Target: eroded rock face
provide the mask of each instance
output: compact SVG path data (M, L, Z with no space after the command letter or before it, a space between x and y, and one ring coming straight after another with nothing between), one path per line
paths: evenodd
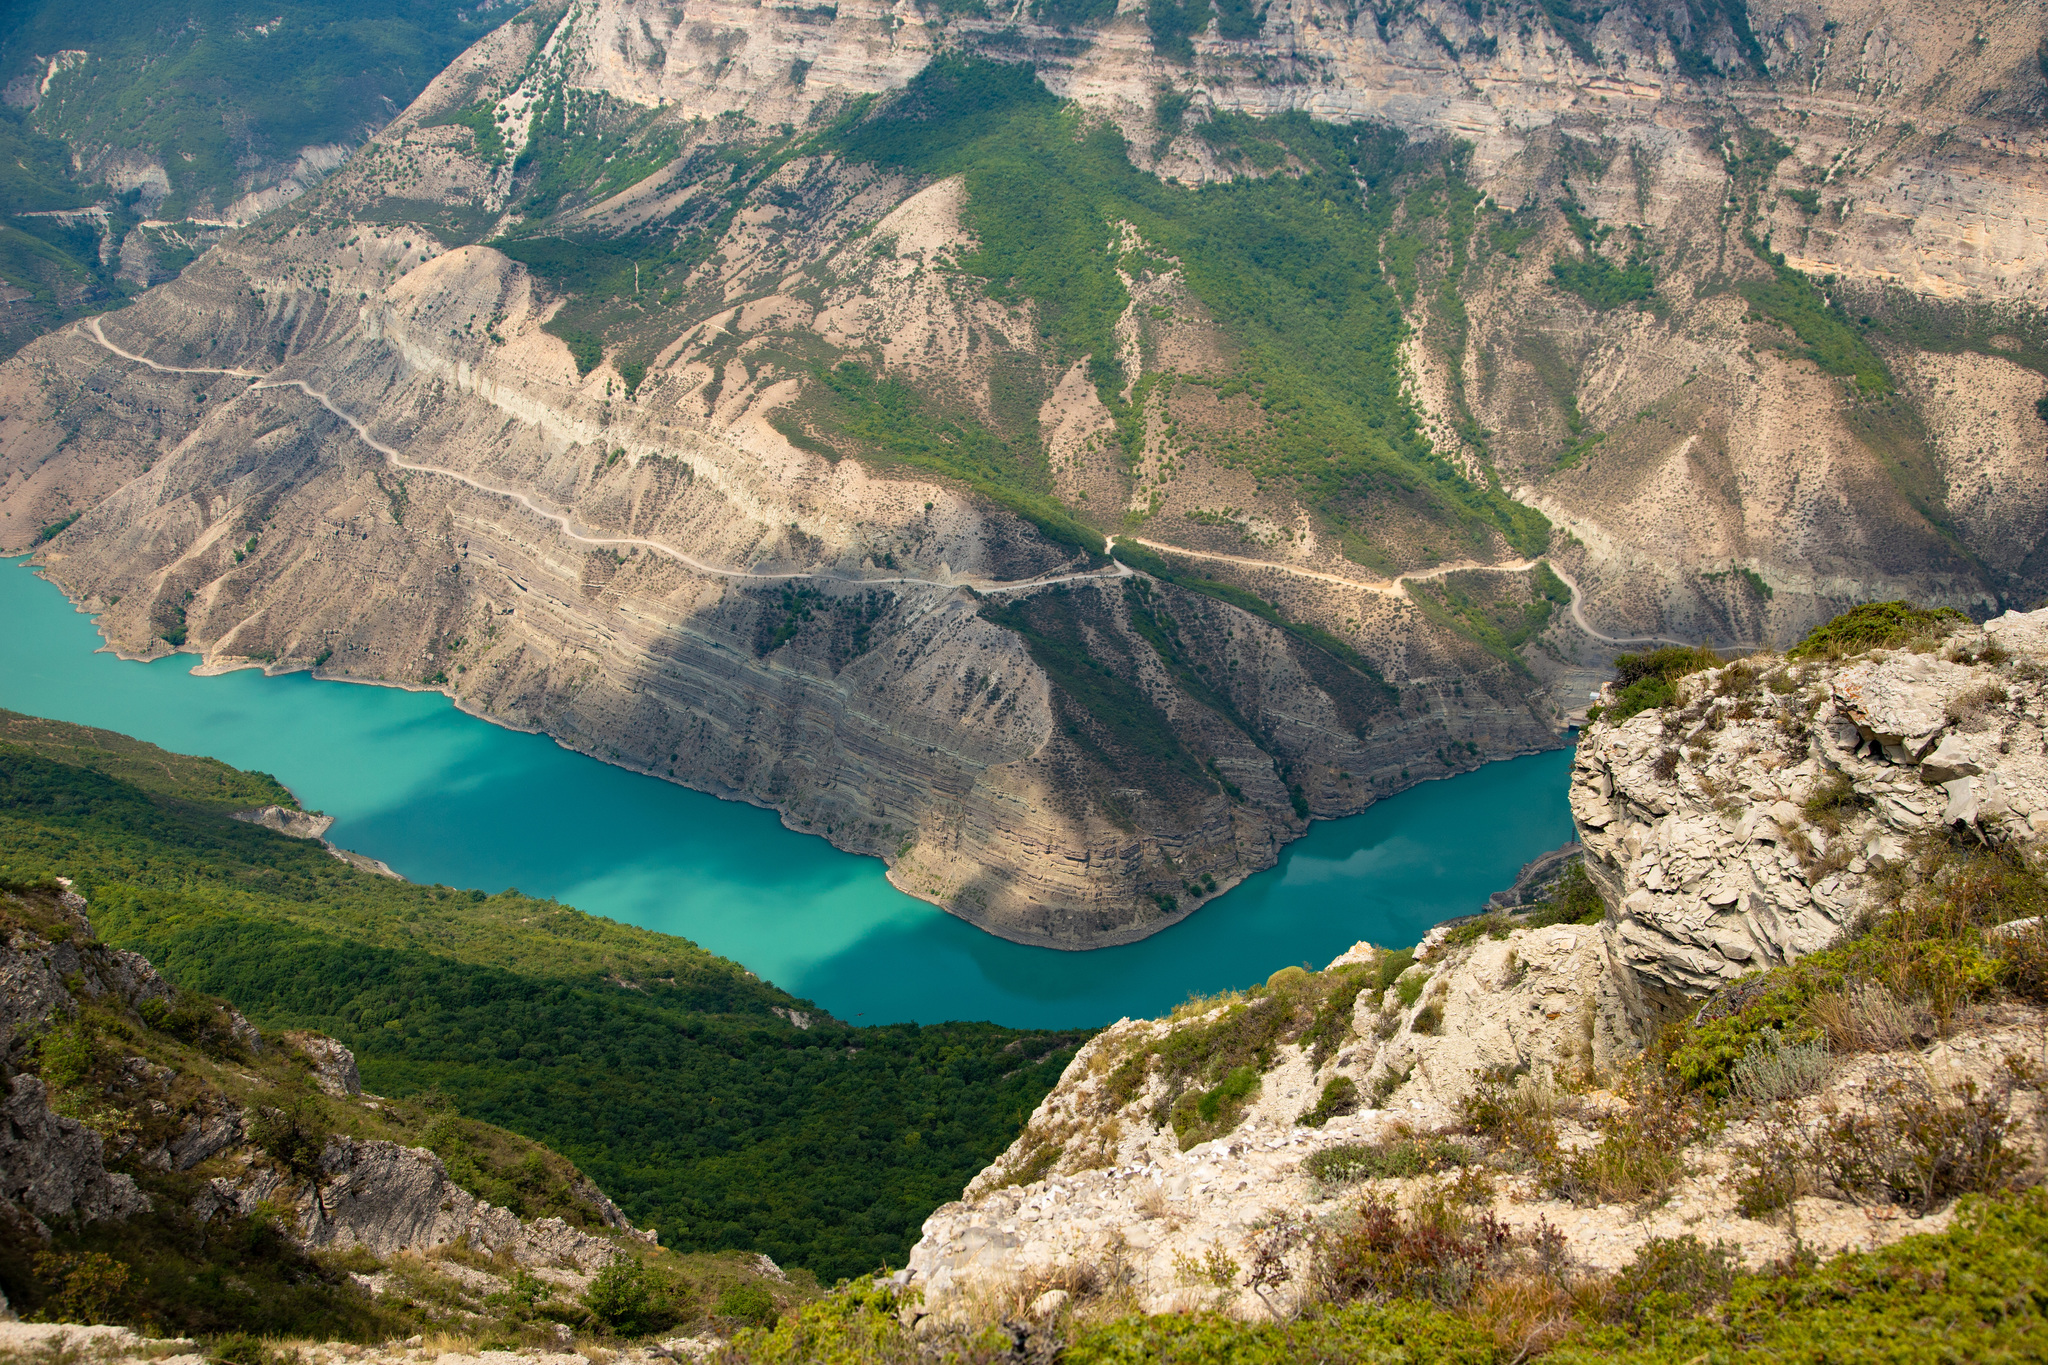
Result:
M21 927L11 928L0 942L0 1056L13 1049L26 1032L56 1016L74 1015L79 1007L70 984L75 981L78 993L91 1000L106 997L133 1007L150 1000L168 1001L173 988L138 954L104 945L93 938L84 898L66 889L55 900L58 917L49 936Z
M1882 909L1893 889L1878 874L1906 860L1913 837L1960 825L1990 841L2034 845L2048 829L2048 754L2043 754L2043 676L2048 673L2048 611L2005 615L1953 634L1933 652L1884 651L1840 665L1763 656L1682 680L1683 705L1589 728L1576 754L1570 798L1591 876L1615 911L1605 929L1640 1025L1645 1026L1738 976L1825 948L1861 913Z
M362 1248L381 1258L451 1246L468 1246L491 1255L503 1251L528 1264L570 1266L592 1273L620 1253L615 1244L551 1217L523 1223L515 1214L476 1198L451 1180L441 1159L429 1149L405 1147L393 1142L334 1137L322 1151L317 1178L300 1185L274 1169L261 1169L239 1178L215 1178L194 1208L204 1217L226 1207L248 1215L266 1201L284 1201L296 1209L298 1239L309 1248ZM652 1239L653 1233L639 1234L607 1199L601 1205L610 1226Z
M312 1062L315 1081L329 1095L361 1095L361 1079L353 1052L337 1040L309 1032L293 1032L285 1034L285 1041L305 1054Z
M30 1075L16 1075L10 1083L7 1099L0 1106L0 1197L40 1219L77 1218L85 1222L124 1218L146 1210L150 1204L129 1176L105 1171L101 1137L75 1120L51 1112L42 1080Z

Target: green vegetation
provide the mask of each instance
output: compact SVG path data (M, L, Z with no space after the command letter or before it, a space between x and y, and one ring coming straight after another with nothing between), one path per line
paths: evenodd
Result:
M1312 1239L1305 1224L1282 1215L1255 1235L1247 1278L1264 1293L1310 1300L1306 1313L1248 1321L1215 1313L1129 1314L1113 1273L1094 1267L1068 1272L1077 1312L1032 1333L1032 1346L1072 1365L1285 1365L1310 1360L1339 1365L1506 1365L1535 1358L1561 1365L1682 1365L1698 1361L1883 1362L1901 1365L2033 1359L2048 1349L2048 1313L2032 1287L2048 1276L2048 1192L1968 1199L1948 1230L1823 1260L1809 1254L1743 1270L1730 1248L1686 1236L1648 1241L1631 1264L1614 1273L1574 1273L1541 1246L1443 1202L1404 1212L1368 1197L1336 1232ZM912 1336L895 1291L864 1279L785 1316L772 1330L743 1333L734 1342L735 1365L887 1365L922 1358L964 1362L994 1358L1015 1339L993 1321L952 1327L950 1337ZM1276 1253L1306 1248L1304 1272Z
M1028 441L1006 441L971 420L952 421L935 415L915 391L898 380L878 377L854 362L844 362L816 376L837 400L841 429L884 463L899 463L955 478L1034 525L1050 540L1087 554L1092 564L1102 561L1104 537L1080 523L1048 490L1049 482L1034 428Z
M1115 559L1172 585L1230 604L1277 627L1325 653L1370 680L1390 701L1395 694L1374 664L1331 633L1311 623L1295 622L1285 617L1275 605L1238 586L1194 575L1186 566L1186 561L1161 555L1120 536L1110 550Z
M1552 282L1561 289L1574 294L1596 309L1604 310L1651 299L1654 293L1654 279L1652 269L1642 254L1640 243L1632 250L1626 267L1619 267L1600 253L1600 246L1612 232L1584 213L1576 200L1568 197L1558 203L1580 244L1579 256L1557 255L1551 266Z
M0 83L36 67L37 56L78 49L91 54L83 64L57 76L33 116L35 129L80 150L108 146L139 151L164 165L171 179L171 195L156 215L176 220L202 199L220 208L236 196L245 160L288 161L304 146L355 142L408 104L460 52L517 11L517 5L480 9L453 0L281 0L259 8L227 0L144 0L120 7L31 0L8 8L0 19Z
M1986 929L2048 911L2048 880L2011 854L1934 842L1918 849L1913 870L1919 880L1909 892L1901 884L1895 909L1838 946L1743 980L1711 1001L1696 1020L1669 1033L1662 1044L1668 1070L1684 1085L1717 1097L1729 1094L1737 1066L1752 1046L1768 1035L1781 1043L1828 1035L1838 1051L1856 1051L1881 1042L1902 1043L1915 1032L1935 1033L1961 1008L2007 991L2032 999L2042 995L2036 974L2044 937L2039 931L1989 938ZM1809 818L1817 824L1839 803L1839 797L1817 804Z
M329 1095L315 1081L313 1059L289 1035L257 1041L219 1000L184 990L170 995L84 994L73 979L74 1010L26 1032L9 1063L40 1078L53 1108L103 1135L112 1167L135 1180L152 1204L144 1215L120 1222L58 1223L49 1239L0 1238L0 1287L19 1311L56 1320L128 1323L150 1331L214 1337L212 1359L270 1361L258 1336L378 1341L449 1324L447 1287L409 1257L386 1264L362 1249L304 1253L288 1235L289 1196L244 1213L212 1209L204 1194L220 1163L188 1171L144 1160L144 1154L226 1111L246 1113L247 1144L224 1159L268 1165L296 1185L313 1179L333 1135L431 1149L460 1187L526 1219L559 1218L626 1251L578 1301L505 1258L469 1246L436 1248L426 1260L457 1260L510 1279L510 1292L483 1299L481 1315L458 1314L455 1321L506 1346L547 1344L561 1325L611 1336L661 1330L686 1323L720 1327L767 1322L816 1287L804 1273L766 1285L752 1254L678 1255L611 1232L581 1173L559 1155L502 1129L461 1118L436 1093L400 1100ZM65 907L54 884L0 881L0 929L19 950L62 942L104 981L124 978L84 917ZM372 1303L347 1277L382 1270L400 1292Z
M1902 600L1860 605L1809 631L1787 654L1788 659L1815 658L1837 659L1879 648L1896 648L1918 638L1936 638L1970 619L1950 608L1924 609Z
M295 811L299 805L289 790L269 774L245 772L210 758L173 754L154 745L110 731L42 719L0 709L0 754L27 753L91 771L206 810L224 812L276 805Z
M1476 643L1521 673L1528 669L1517 651L1546 627L1557 608L1570 606L1570 591L1543 560L1526 577L1481 571L1449 575L1441 579L1412 582L1409 596L1427 618Z
M1785 264L1784 256L1746 232L1743 238L1774 274L1772 281L1744 282L1738 287L1754 312L1790 329L1803 345L1799 354L1820 366L1825 372L1851 379L1858 394L1881 395L1892 392L1892 378L1883 361L1862 337L1855 322L1824 297L1805 275Z
M901 94L829 137L845 156L933 176L964 174L970 198L964 217L980 248L959 262L999 299L1035 302L1044 338L1066 359L1088 355L1102 398L1133 435L1135 415L1122 404L1112 328L1128 302L1116 267L1163 270L1176 260L1191 287L1239 344L1240 370L1225 387L1257 398L1270 429L1255 451L1235 456L1263 480L1285 480L1341 525L1367 526L1372 506L1384 498L1477 537L1496 529L1527 554L1543 548L1549 524L1496 489L1474 486L1434 454L1401 390L1399 348L1404 332L1398 301L1378 268L1380 244L1396 208L1392 182L1411 168L1411 155L1391 129L1321 125L1294 114L1260 121L1228 115L1204 126L1211 141L1277 165L1283 153L1301 172L1182 190L1136 171L1112 125L1085 125L1022 67L946 59L934 63ZM1123 261L1113 243L1117 221L1135 223L1146 249Z
M1702 647L1670 646L1646 653L1620 655L1614 661L1622 687L1614 703L1595 717L1589 707L1589 719L1601 719L1618 725L1642 711L1672 705L1677 699L1676 681L1692 673L1720 667L1724 661L1711 650Z
M983 617L1018 634L1052 683L1066 733L1077 743L1105 759L1109 768L1169 803L1214 794L1221 784L1187 748L1139 683L1129 656L1098 658L1104 642L1116 638L1093 619L1104 609L1093 591L1074 592L1061 585L1002 606L992 602L981 609ZM1103 798L1114 819L1123 818L1113 798Z
M358 872L315 845L225 818L218 808L276 791L260 776L228 777L202 760L143 762L151 748L69 725L9 719L0 735L0 877L72 876L92 904L95 925L108 940L145 953L178 985L227 997L264 1028L305 1027L334 1035L356 1050L368 1086L395 1097L437 1094L462 1113L544 1142L574 1161L633 1216L679 1249L753 1248L833 1278L903 1257L925 1215L1004 1149L1064 1065L1078 1039L971 1024L852 1028L818 1014L807 1032L772 1014L773 1007L813 1009L683 940L634 929L532 898L409 885Z

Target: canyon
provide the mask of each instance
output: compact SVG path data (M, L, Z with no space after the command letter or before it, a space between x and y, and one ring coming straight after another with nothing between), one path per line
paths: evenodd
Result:
M43 337L0 366L0 548L30 552L121 653L445 690L466 710L638 770L780 811L786 824L888 862L893 883L1007 939L1074 950L1133 940L1176 923L1305 830L1417 781L1557 744L1617 647L1788 640L1852 602L1899 596L1988 616L2043 595L2045 337L2042 17L2026 5L1779 4L1690 9L1433 4L1358 15L1306 0L1235 19L1129 6L937 14L850 2L830 11L601 1L528 11L480 40L349 161L123 309ZM1346 250L1371 248L1348 279L1286 256L1290 240ZM1050 192L1062 182L1099 187L1083 210Z

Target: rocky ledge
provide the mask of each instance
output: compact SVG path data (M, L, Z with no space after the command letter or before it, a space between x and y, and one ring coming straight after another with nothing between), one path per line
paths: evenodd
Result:
M1979 1106L2017 1169L2040 1169L2038 1058L2045 1013L2032 995L1988 989L1955 1009L1873 981L1844 980L1841 1017L1733 1034L1745 1081L1683 1082L1645 1050L1739 1017L1757 993L1716 991L1843 941L1905 898L1938 896L1961 859L1989 859L2041 891L2036 845L2048 822L2048 766L2041 707L2048 667L2048 612L2007 614L1982 626L1946 619L1901 646L1841 657L1765 654L1673 676L1662 706L1590 725L1570 783L1586 876L1605 905L1596 922L1560 922L1556 904L1440 925L1411 953L1359 945L1316 973L1284 968L1263 987L1186 1006L1167 1019L1119 1022L1084 1047L1009 1151L929 1220L898 1284L920 1290L935 1321L974 1312L1062 1276L1128 1285L1143 1311L1210 1308L1259 1317L1271 1310L1243 1269L1273 1249L1275 1229L1341 1228L1358 1196L1405 1208L1450 1202L1518 1237L1557 1238L1558 1253L1593 1271L1624 1266L1649 1239L1687 1234L1732 1243L1752 1260L1875 1246L1943 1224L1943 1201L1923 1200L1910 1221L1830 1153L1839 1134L1894 1132L1904 1104ZM1957 932L1993 976L2020 934L2048 954L2039 922L1985 920ZM1659 1152L1664 1172L1647 1185L1602 1176L1604 1154Z
M1590 876L1613 909L1606 937L1640 1031L1732 979L1827 946L1858 916L1896 898L1912 842L1934 831L1955 828L1988 843L2033 847L2048 830L2048 749L2044 747L2043 680L2048 678L2048 610L2004 616L1842 662L1760 655L1679 679L1676 704L1589 728L1577 752L1570 797Z

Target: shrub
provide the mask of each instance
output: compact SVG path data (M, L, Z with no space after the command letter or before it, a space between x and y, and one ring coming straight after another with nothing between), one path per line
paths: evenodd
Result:
M1925 1079L1913 1078L1865 1084L1862 1112L1839 1115L1826 1123L1815 1143L1815 1159L1821 1174L1850 1198L1878 1198L1925 1213L1956 1195L2002 1189L2027 1168L2027 1157L2005 1145L2013 1126L2008 1088L1982 1091L1972 1081L1955 1088L1953 1103L1944 1102Z
M778 1306L772 1296L757 1284L730 1284L718 1293L713 1310L714 1316L739 1322L747 1326L764 1327L773 1325L779 1316Z
M1599 1118L1600 1140L1590 1149L1556 1157L1543 1170L1544 1183L1554 1194L1580 1204L1659 1202L1684 1173L1683 1149L1700 1133L1704 1123L1694 1100L1656 1075L1639 1069L1622 1084L1622 1104Z
M233 1333L217 1339L206 1353L206 1358L213 1365L281 1365L278 1353L274 1352L258 1337L244 1333Z
M1857 792L1853 782L1846 774L1834 770L1821 782L1803 804L1802 809L1807 820L1831 835L1840 833L1845 820L1853 811L1869 807L1870 799Z
M1858 606L1809 631L1805 637L1786 654L1789 659L1817 658L1837 659L1879 648L1896 648L1914 637L1940 634L1968 620L1962 613L1946 608L1925 609L1898 600Z
M1179 1362L1183 1365L1262 1365L1299 1361L1367 1361L1398 1365L1491 1365L1503 1359L1490 1333L1458 1315L1425 1305L1398 1301L1385 1304L1344 1308L1289 1322L1248 1323L1220 1314L1165 1314L1128 1317L1086 1332L1063 1354L1064 1365L1149 1365L1154 1362Z
M1315 1152L1302 1163L1305 1173L1323 1185L1332 1186L1380 1178L1406 1178L1467 1166L1475 1159L1470 1149L1441 1135L1418 1135L1401 1128L1391 1139L1375 1144L1341 1144Z
M1482 1076L1472 1091L1459 1102L1460 1119L1470 1132L1492 1139L1518 1157L1541 1164L1557 1149L1556 1119L1557 1097L1553 1087L1528 1074L1517 1074L1503 1067Z
M1638 1251L1632 1263L1617 1274L1609 1287L1608 1312L1613 1319L1641 1325L1658 1318L1695 1314L1729 1297L1741 1268L1740 1248L1724 1241L1708 1245L1689 1233L1675 1238L1652 1237Z
M1675 684L1678 679L1693 673L1720 667L1723 661L1711 650L1701 647L1672 646L1640 654L1629 653L1618 656L1613 660L1621 687L1613 704L1603 712L1602 720L1617 725L1642 711L1672 705L1677 699Z
M1429 971L1420 971L1403 977L1395 983L1396 996L1404 1008L1412 1007L1420 997L1430 978Z
M2005 925L1997 934L1994 955L2001 983L2016 995L2037 1005L2048 1004L2048 919L2033 916L2028 922Z
M633 1257L620 1255L600 1269L583 1295L582 1302L597 1324L619 1337L639 1337L666 1330L684 1318L681 1288Z
M109 1321L115 1304L120 1300L130 1277L130 1266L102 1252L65 1253L44 1251L36 1253L32 1262L33 1274L49 1290L43 1304L43 1316L50 1321L95 1324Z
M1331 1118L1356 1112L1360 1104L1360 1096L1355 1082L1348 1076L1339 1075L1327 1082L1316 1105L1303 1113L1298 1122L1305 1126L1321 1127Z
M259 1107L248 1121L248 1137L287 1172L302 1180L314 1179L319 1173L321 1157L331 1133L325 1117L317 1102L301 1098L281 1107Z
M1812 1021L1823 1030L1833 1050L1841 1053L1897 1051L1912 1046L1922 1029L1914 1013L1884 986L1874 981L1858 980L1847 983L1841 991L1815 995L1807 1008Z
M1735 1067L1731 1078L1734 1092L1746 1100L1762 1103L1804 1095L1819 1087L1826 1077L1828 1064L1826 1043L1819 1038L1789 1043L1773 1031L1751 1044Z
M1245 1064L1226 1073L1216 1085L1205 1090L1190 1089L1184 1092L1170 1111L1171 1124L1180 1141L1181 1151L1235 1129L1249 1100L1261 1088L1261 1074L1255 1065Z
M1418 1011L1411 1023L1411 1032L1416 1034L1434 1036L1441 1033L1443 1022L1443 1010L1442 997L1434 997Z
M1321 1068L1351 1034L1357 997L1378 975L1371 964L1353 964L1338 970L1301 1040L1315 1068Z
M1763 1136L1759 1142L1739 1145L1736 1154L1739 1161L1726 1182L1734 1189L1736 1210L1744 1217L1760 1220L1791 1206L1796 1199L1817 1192L1810 1166L1809 1142L1803 1130L1787 1112L1774 1110L1763 1118Z
M1564 923L1581 924L1596 924L1605 917L1606 907L1586 871L1582 857L1569 863L1552 888L1547 898L1530 909L1521 921L1528 927L1535 928Z

